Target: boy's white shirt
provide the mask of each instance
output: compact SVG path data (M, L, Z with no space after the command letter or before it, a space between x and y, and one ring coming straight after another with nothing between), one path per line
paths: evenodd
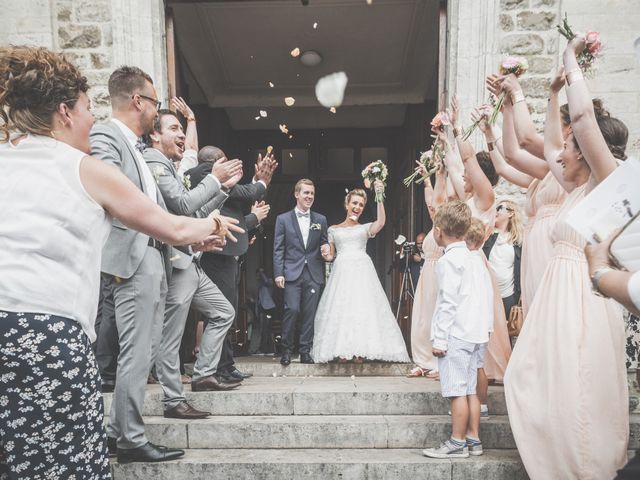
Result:
M188 149L184 151L183 156L178 167L177 171L180 177L183 177L186 171L197 166L198 166L197 153L194 149Z
M449 337L453 336L467 342L479 344L488 342L493 323L493 288L490 276L480 252L470 252L464 241L451 243L436 264L436 272L438 284L438 293L431 328L431 339L433 348L447 351Z

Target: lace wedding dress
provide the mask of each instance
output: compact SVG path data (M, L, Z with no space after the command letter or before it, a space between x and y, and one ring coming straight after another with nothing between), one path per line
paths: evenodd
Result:
M369 235L370 224L328 229L329 241L334 243L336 250L336 256L330 276L319 304L315 319L315 334L311 354L315 362L327 362L339 357L349 359L354 357L396 362L410 362L403 337L378 277L372 261L366 252L366 246Z

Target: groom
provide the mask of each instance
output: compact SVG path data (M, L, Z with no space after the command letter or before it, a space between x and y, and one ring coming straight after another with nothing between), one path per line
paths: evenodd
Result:
M315 314L320 296L320 290L324 282L324 264L323 257L329 254L329 246L327 240L327 221L324 216L310 210L314 202L315 190L313 182L308 179L300 179L295 186L296 208L278 216L275 225L273 262L274 268L275 283L278 288L284 288L284 317L282 325L282 335L283 351L280 363L285 366L290 364L295 326L298 315L302 312L302 322L299 345L300 363L313 363L310 353L313 342Z

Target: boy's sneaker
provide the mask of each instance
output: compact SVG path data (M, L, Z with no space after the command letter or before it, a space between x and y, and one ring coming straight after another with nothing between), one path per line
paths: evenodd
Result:
M481 407L480 415L480 419L481 421L485 421L489 419L490 418L488 409L487 408L483 409Z
M475 456L479 456L483 454L483 449L481 441L478 439L474 439L467 437L466 439L466 443L469 454L470 455Z
M437 448L424 449L422 452L424 456L432 458L438 458L442 459L447 458L465 458L469 457L469 451L466 443L460 443L450 439L445 441Z

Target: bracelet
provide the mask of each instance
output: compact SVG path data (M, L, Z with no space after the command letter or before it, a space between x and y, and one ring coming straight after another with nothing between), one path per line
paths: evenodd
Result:
M519 90L511 94L511 104L514 105L517 103L525 101L525 97L522 91L520 90Z
M494 150L494 142L487 142L487 147L489 152L490 152Z
M595 271L591 277L592 288L595 293L605 298L609 298L601 292L599 288L599 284L601 279L605 274L609 272L614 271L614 269L607 267L602 267Z
M453 134L454 138L458 138L457 137L462 134L462 129L459 127L454 127L453 130Z
M581 81L585 80L584 79L583 73L579 70L572 70L572 71L566 74L565 77L567 86L570 86L575 83Z

